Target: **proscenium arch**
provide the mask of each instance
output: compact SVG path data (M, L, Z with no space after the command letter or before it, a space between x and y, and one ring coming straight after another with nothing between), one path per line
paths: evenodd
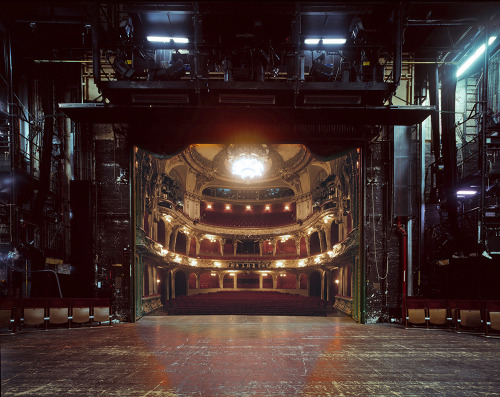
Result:
M310 243L310 236L300 236L300 238L298 238L298 247L300 254L298 254L302 257L303 256L307 256L307 248L309 248L311 244ZM175 249L175 251L177 251L182 254L182 248L184 248L184 250L187 245L187 242L182 242L183 237L181 237L185 234L180 230L182 229L182 225L174 224L176 225L172 227L172 230L178 230L177 239L177 243ZM327 249L331 249L331 245L335 244L335 239L331 240L329 235L327 240L324 240L327 236L322 233L315 232L318 239L323 239L323 246L323 250L319 249L317 253L315 254L320 254L322 250L323 252ZM225 255L226 254L231 254L232 252L232 241L233 240L229 239L228 240L224 240L225 246L225 247L221 248ZM154 228L151 234L158 237L158 240L161 240L162 231L157 231L155 235ZM264 279L262 280L262 288L266 288L269 283L269 282ZM266 244L263 244L263 254L266 255ZM172 239L174 235L173 231L172 233L168 235L167 239ZM214 254L218 254L220 250L211 250ZM330 229L328 232L333 235L334 238L335 236L334 232ZM226 281L231 281L231 282L235 279L232 277ZM315 255L313 251L309 253L310 256ZM168 289L168 295L170 295L172 290ZM222 241L215 242L218 246ZM356 214L352 213L353 217L358 215L356 212ZM191 240L192 236L190 232L189 235L190 233L189 240ZM321 290L326 291L326 288L322 287ZM356 272L356 276L357 276L361 273L360 272ZM193 254L192 250L191 248L189 254ZM230 286L232 287L225 287L228 288L234 288L234 286ZM358 282L353 279L354 283ZM269 277L270 281L273 278ZM331 222L328 226L328 228L331 224ZM327 248L327 242L329 243ZM327 228L326 224L324 227ZM331 293L329 296L332 297ZM221 273L221 278L222 276L222 271ZM201 242L201 238L200 241L198 242ZM149 219L152 220L152 218ZM160 224L159 227L161 227ZM199 236L196 237L199 238ZM168 243L167 246L169 245ZM322 244L317 244L320 245ZM222 284L224 283L219 283ZM321 291L320 294L321 296ZM314 279L314 275L313 278ZM314 280L313 281L314 284Z

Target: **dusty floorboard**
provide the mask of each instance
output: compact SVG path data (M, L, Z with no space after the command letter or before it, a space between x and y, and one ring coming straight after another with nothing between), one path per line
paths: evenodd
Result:
M346 318L332 317L175 316L171 317L148 317L135 324L119 324L111 327L33 331L1 337L1 395L8 396L102 395L107 396L447 396L500 396L500 340L489 339L478 336L441 331L407 330L391 325L358 325Z

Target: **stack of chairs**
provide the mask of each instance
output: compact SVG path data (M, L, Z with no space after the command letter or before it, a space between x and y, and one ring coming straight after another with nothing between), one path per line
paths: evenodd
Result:
M405 313L406 311L405 328L423 328L427 329L442 328L453 330L458 333L474 333L489 336L500 336L500 300L467 300L445 299L431 299L408 297L406 301Z
M44 329L64 327L69 328L76 325L87 325L90 327L97 325L107 324L111 325L111 307L107 298L18 298L14 299L0 299L0 328L5 328L8 326L10 331L14 333L22 328L33 327Z
M192 296L181 296L172 300L170 308L168 312L173 315L188 315L192 314L203 315L217 314L224 315L276 315L299 316L326 316L326 302L317 297L305 297L300 295L288 294L272 291L221 291L212 293L191 295Z

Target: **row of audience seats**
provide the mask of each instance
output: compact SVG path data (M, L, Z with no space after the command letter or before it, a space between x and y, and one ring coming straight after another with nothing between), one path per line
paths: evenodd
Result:
M291 212L272 213L264 214L239 214L207 211L202 214L201 222L214 225L237 227L268 227L288 225L296 222L295 215Z
M187 296L180 296L171 300L170 307L168 313L172 315L189 315L193 314L200 315L220 314L221 315L276 315L299 316L326 316L326 302L317 297L307 297L298 295L269 291L221 291L217 292Z
M487 335L496 334L500 334L500 300L465 300L443 299L426 299L409 297L406 301L406 317L405 322L406 328L414 327L435 328L442 328L453 329L457 332L474 332Z
M0 299L0 328L4 328L9 327L11 332L15 332L26 326L35 326L47 329L54 326L66 326L70 329L74 324L91 326L98 324L107 323L111 326L111 310L108 298L7 298L5 299Z

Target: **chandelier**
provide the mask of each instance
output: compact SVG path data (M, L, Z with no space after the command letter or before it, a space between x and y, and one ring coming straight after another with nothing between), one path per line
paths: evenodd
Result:
M266 162L267 164L269 150L267 145L230 145L228 148L228 160L230 164L232 174L243 179L248 180L260 177L263 175Z

